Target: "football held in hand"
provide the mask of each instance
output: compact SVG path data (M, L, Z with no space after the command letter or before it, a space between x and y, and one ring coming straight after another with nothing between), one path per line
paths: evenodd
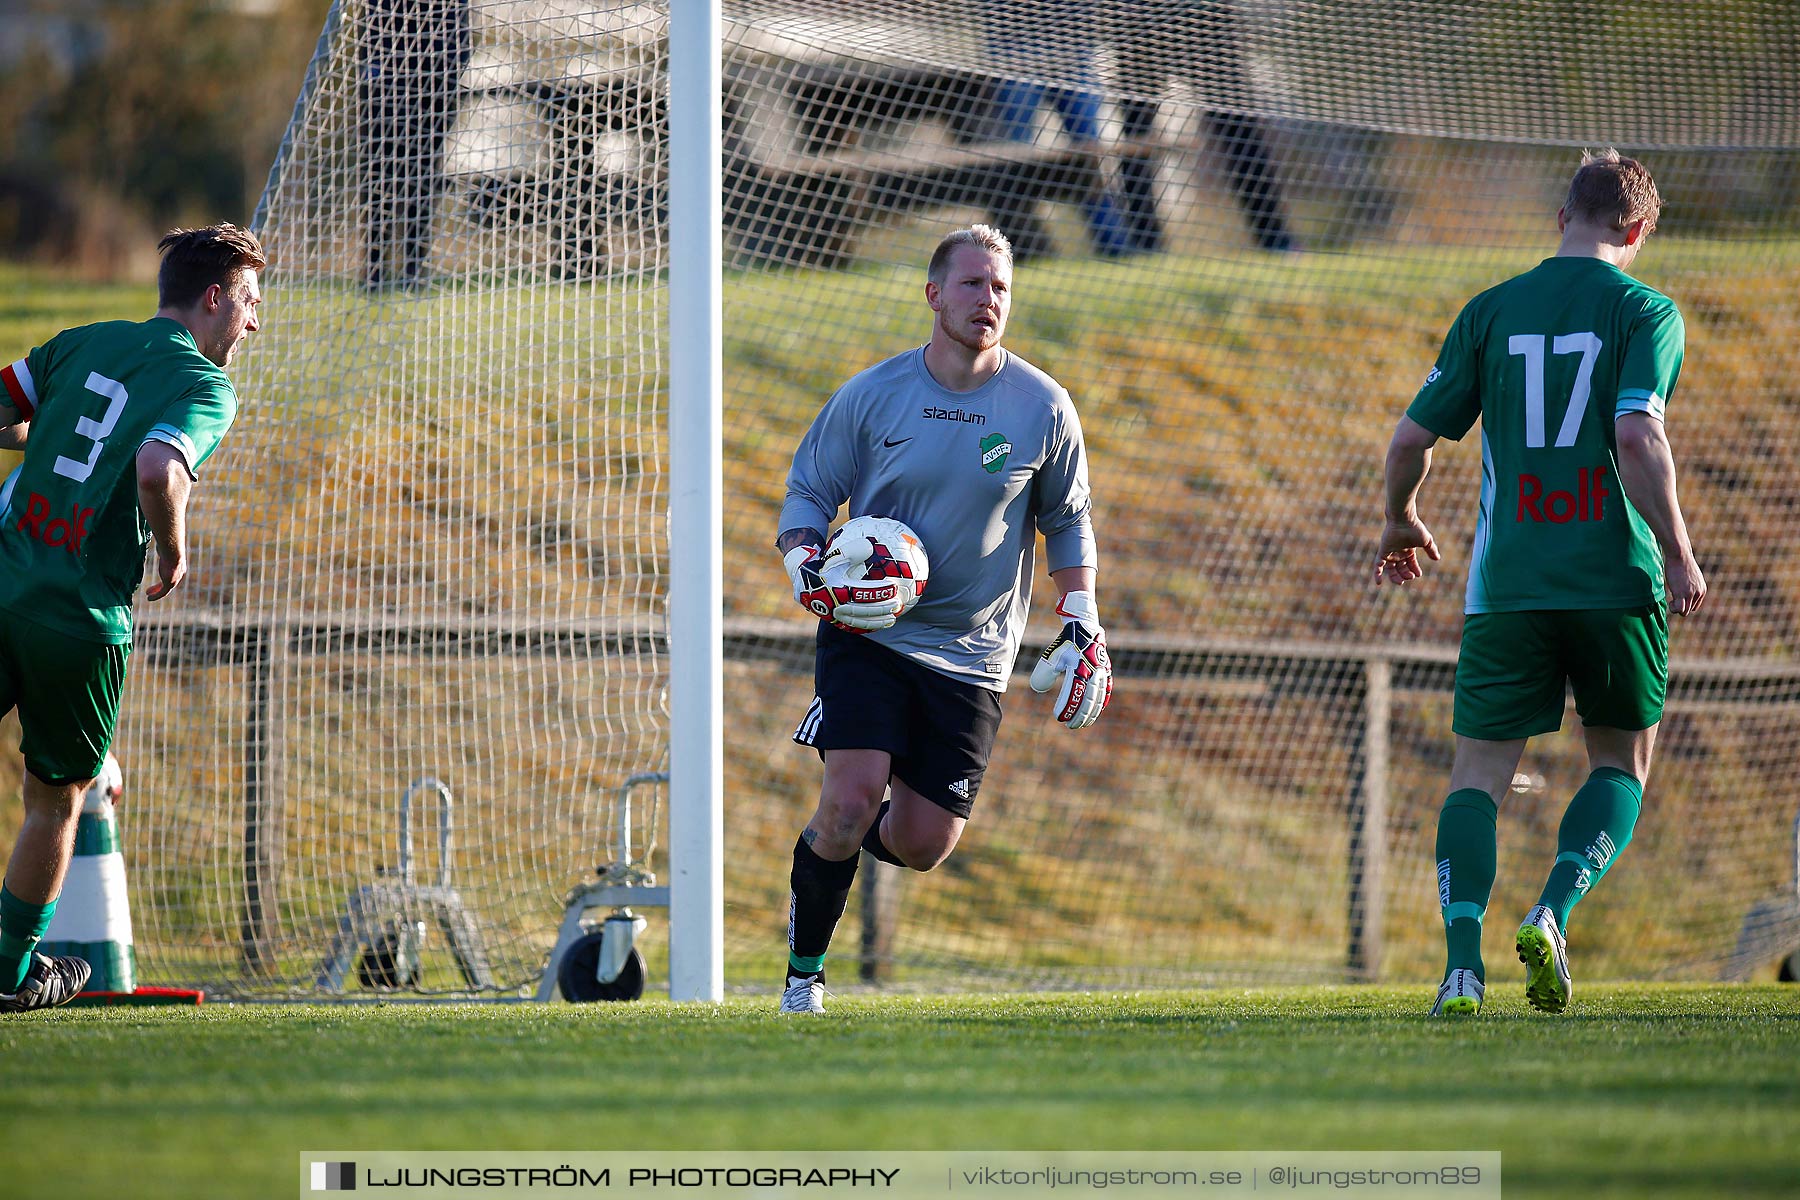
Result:
M928 585L929 559L919 537L903 522L889 517L859 516L848 521L827 540L820 573L827 585L849 588L858 603L880 602L896 595L901 605L895 616L902 617L915 606Z

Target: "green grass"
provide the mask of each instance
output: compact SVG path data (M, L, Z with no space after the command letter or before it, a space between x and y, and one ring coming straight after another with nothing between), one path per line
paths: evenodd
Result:
M1473 1022L1426 1022L1424 989L1359 988L937 998L836 997L825 1020L778 1021L766 996L715 1006L291 1006L67 1012L0 1022L0 1128L29 1154L8 1168L7 1195L245 1197L291 1195L297 1153L307 1150L945 1149L1500 1150L1508 1196L1791 1196L1800 1157L1800 989L1784 987L1597 986L1580 990L1572 1014L1554 1018L1531 1013L1513 985Z
M155 312L156 292L152 284L95 283L50 270L0 263L0 354L9 362L62 329L103 320L148 319Z

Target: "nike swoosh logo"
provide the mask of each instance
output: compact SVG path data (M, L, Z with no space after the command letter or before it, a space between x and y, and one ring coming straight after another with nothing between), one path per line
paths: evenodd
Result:
M914 439L910 437L896 440L890 439L884 439L884 447L892 448Z

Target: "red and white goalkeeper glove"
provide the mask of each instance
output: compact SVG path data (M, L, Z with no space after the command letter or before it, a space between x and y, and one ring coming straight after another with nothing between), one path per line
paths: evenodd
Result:
M847 632L860 634L891 628L905 605L898 580L868 581L850 578L852 567L862 567L861 563L851 564L822 554L821 546L807 545L788 551L783 560L791 580L796 601L814 615Z
M1035 692L1047 692L1060 683L1054 709L1057 721L1076 731L1094 723L1110 701L1112 690L1112 671L1105 641L1105 632L1098 622L1096 601L1092 591L1071 591L1065 594L1055 610L1067 619L1061 634L1048 645L1031 673L1030 685Z

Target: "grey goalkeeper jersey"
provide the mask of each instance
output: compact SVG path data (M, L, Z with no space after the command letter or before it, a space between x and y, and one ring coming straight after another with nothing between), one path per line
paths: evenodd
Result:
M921 346L873 366L847 381L823 407L795 453L778 529L805 527L827 530L846 499L850 516L883 516L901 519L920 536L931 564L928 586L918 605L891 628L868 636L932 669L1000 693L1005 690L1029 611L1036 531L1045 532L1048 570L1097 565L1084 446L1079 417L1066 391L1043 371L1007 352L996 375L971 392L944 389L929 373Z

